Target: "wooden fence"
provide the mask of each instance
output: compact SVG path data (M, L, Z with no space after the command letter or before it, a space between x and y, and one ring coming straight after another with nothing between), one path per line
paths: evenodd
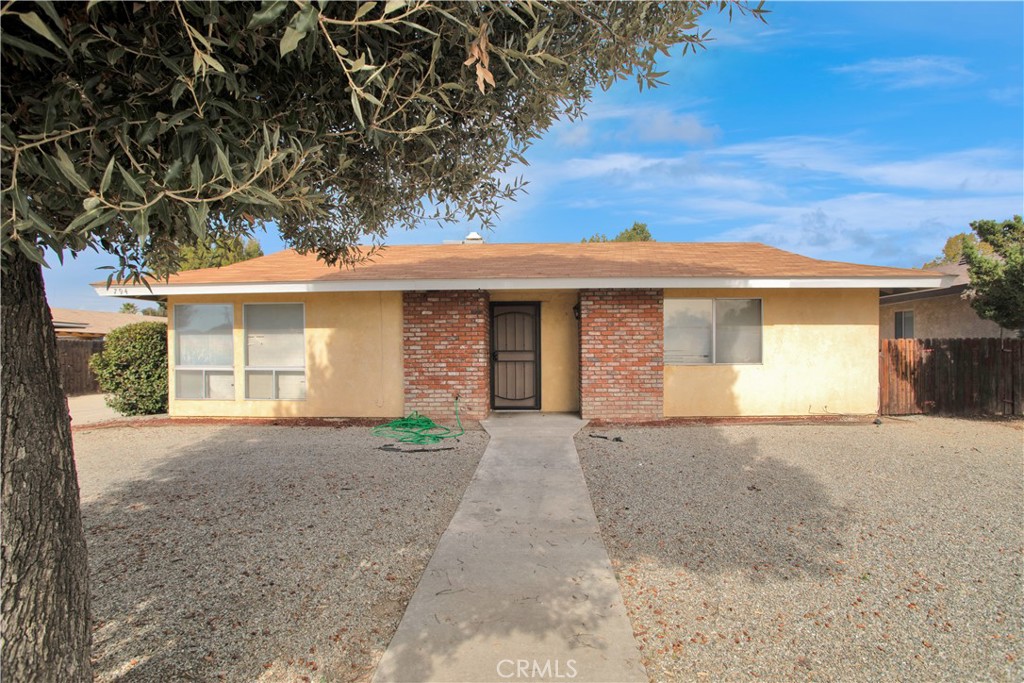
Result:
M68 338L57 338L58 359L61 379L66 395L71 396L94 393L98 393L100 389L96 379L88 365L91 356L103 350L104 342L100 340L87 340Z
M930 414L967 416L980 415L1024 415L1024 339L886 339L881 341L879 378L880 390L880 412L884 415Z

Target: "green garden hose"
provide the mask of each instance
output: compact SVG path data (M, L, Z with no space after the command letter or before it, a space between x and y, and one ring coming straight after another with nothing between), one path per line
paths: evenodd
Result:
M436 444L445 439L452 439L457 438L465 433L459 415L458 397L454 404L458 432L450 428L438 425L431 419L414 411L406 417L396 419L388 423L374 427L371 431L372 435L393 439L400 443L424 445Z

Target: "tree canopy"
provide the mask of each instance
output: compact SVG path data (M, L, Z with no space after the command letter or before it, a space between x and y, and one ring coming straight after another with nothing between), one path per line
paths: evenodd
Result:
M578 118L593 89L632 76L642 88L660 83L655 59L681 43L685 52L704 43L696 21L713 3L548 2L524 3L489 2L438 4L422 1L312 3L265 0L262 4L221 2L127 3L9 3L3 6L2 153L3 213L2 249L40 261L42 245L59 254L99 247L119 257L118 276L173 271L179 246L204 241L208 235L247 236L264 221L275 220L284 239L302 252L313 251L330 264L350 256L353 243L382 239L388 229L459 217L489 225L502 202L517 195L522 183L501 176L558 117ZM738 7L761 18L763 9Z
M943 247L941 255L921 266L926 269L934 268L944 265L958 264L964 259L965 244L970 243L983 254L989 255L993 253L991 245L981 241L974 232L962 232L948 238Z
M597 233L581 241L585 243L593 243L613 241L620 242L654 241L646 223L638 222L634 222L631 227L623 230L610 240L604 233Z
M980 242L991 246L992 254L987 255L971 241L964 241L964 256L969 268L971 305L980 317L994 321L1004 328L1016 331L1024 337L1024 220L1019 214L1005 221L982 220L971 222L971 227Z
M258 240L252 239L232 238L219 242L183 246L179 250L178 270L185 271L224 266L262 256L263 252Z

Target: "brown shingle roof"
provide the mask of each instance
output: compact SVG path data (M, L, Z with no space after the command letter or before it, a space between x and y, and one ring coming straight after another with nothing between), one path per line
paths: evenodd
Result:
M817 260L757 243L610 243L570 244L465 244L388 247L368 261L350 268L328 267L314 257L288 250L224 267L183 272L171 277L168 285L243 283L459 279L629 278L903 278L929 276L924 271Z

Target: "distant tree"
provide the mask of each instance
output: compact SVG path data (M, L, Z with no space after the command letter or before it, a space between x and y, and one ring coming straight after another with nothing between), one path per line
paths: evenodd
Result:
M166 301L158 301L156 307L149 307L142 309L141 314L145 316L153 316L166 317L167 313L166 305Z
M136 304L128 302L124 302L120 307L119 312L123 314L138 314L139 310Z
M993 321L1004 328L1017 331L1018 335L1024 337L1024 219L1018 214L1011 219L1002 221L980 220L970 224L980 243L991 245L993 254L987 255L971 241L964 241L964 256L969 268L971 305L980 317Z
M924 264L923 268L929 269L944 265L956 264L960 263L964 256L964 250L965 244L970 243L983 254L989 255L993 253L991 245L980 241L975 233L961 232L948 238L942 250L942 255Z
M263 251L258 241L254 239L243 240L237 236L233 238L190 246L183 246L179 248L177 270L183 271L224 266L258 257L263 256Z
M583 243L595 243L612 241L617 242L642 242L655 241L652 236L646 223L634 222L633 226L620 232L610 240L604 233L595 233L592 237L582 240Z

